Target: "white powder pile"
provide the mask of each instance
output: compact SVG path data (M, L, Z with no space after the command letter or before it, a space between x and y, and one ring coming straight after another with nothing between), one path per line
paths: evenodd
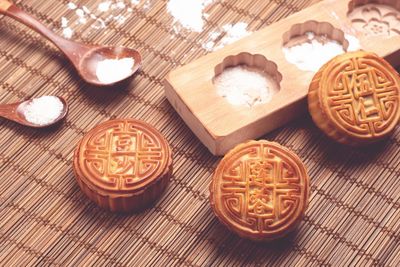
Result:
M132 75L132 71L135 62L133 58L124 58L122 59L106 59L99 62L96 67L96 75L99 81L106 84L111 84L125 79Z
M225 69L220 75L214 78L214 84L219 95L227 99L230 104L238 106L246 106L251 107L255 105L269 102L274 94L279 90L276 82L268 75L260 71L255 70L245 66L238 66Z
M33 124L41 126L52 124L54 122L59 118L62 113L64 109L64 105L58 97L52 96L45 96L33 99L26 105L22 105L21 110L20 110L24 116L26 120Z
M248 24L244 22L240 22L235 24L227 24L223 26L221 31L215 31L210 33L207 41L203 44L203 48L209 51L214 51L222 48L229 44L239 40L244 37L252 33L247 30Z
M170 14L174 19L174 28L175 32L179 32L179 27L175 26L178 22L182 27L195 32L201 32L204 26L205 20L208 14L204 14L204 10L207 6L213 2L213 0L170 0L167 5L167 9Z
M284 47L283 50L287 61L295 65L300 69L306 71L311 71L315 72L319 70L324 64L334 57L345 52L342 45L336 41L331 40L324 36L317 36L311 32L307 32L307 39L304 43L297 45L289 47Z

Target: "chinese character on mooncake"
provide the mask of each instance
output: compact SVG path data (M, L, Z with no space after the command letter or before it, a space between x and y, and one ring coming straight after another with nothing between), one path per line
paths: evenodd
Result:
M366 145L384 139L390 135L400 120L400 77L391 65L383 59L372 53L359 51L340 55L334 58L321 68L314 78L310 86L308 98L310 113L317 126L331 138L341 143L356 146Z
M75 152L74 163L74 170L77 181L84 193L92 200L100 206L113 212L130 212L139 211L147 207L155 201L165 189L172 173L172 160L170 147L165 139L156 129L144 122L132 119L111 120L99 125L87 133L80 142Z
M266 141L252 141L239 145L228 153L219 164L214 174L210 189L210 202L215 214L222 223L241 237L256 241L270 241L284 236L293 230L300 222L308 205L309 193L309 178L303 164L297 155L278 144Z

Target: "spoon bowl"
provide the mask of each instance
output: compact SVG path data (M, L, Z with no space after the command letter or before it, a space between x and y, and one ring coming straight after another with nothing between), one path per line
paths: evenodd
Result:
M92 84L99 86L109 86L127 79L133 75L140 68L142 59L140 53L136 50L124 47L118 47L104 46L102 47L94 47L86 52L79 62L79 73L85 80Z
M7 119L18 123L22 125L34 128L44 128L49 127L56 124L62 120L67 116L69 109L65 99L61 97L56 97L59 99L63 106L62 110L58 116L47 123L43 123L39 124L29 121L26 116L25 112L29 106L32 104L34 99L32 99L20 102L9 104L4 104L0 105L0 116Z

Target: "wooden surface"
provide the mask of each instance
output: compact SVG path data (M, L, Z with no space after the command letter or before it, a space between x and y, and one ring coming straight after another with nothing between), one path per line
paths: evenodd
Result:
M87 265L150 266L182 265L199 266L220 265L319 266L323 265L342 266L400 265L400 128L387 142L358 151L332 143L315 127L307 115L263 137L281 143L297 153L309 170L311 189L310 205L298 230L287 239L269 244L255 244L238 238L221 225L212 213L208 200L208 187L214 170L220 158L212 156L180 118L165 98L162 81L169 71L190 62L206 53L202 48L203 41L217 26L242 21L249 23L249 30L254 31L312 4L308 0L286 1L224 1L215 4L206 9L210 16L203 33L175 33L172 28L172 19L166 12L166 0L156 0L147 11L142 8L144 1L132 12L132 16L121 26L110 25L107 32L95 31L87 26L77 26L77 39L99 43L131 46L141 51L144 58L142 72L129 84L105 90L85 84L60 53L36 34L8 18L0 17L0 103L7 103L34 96L57 94L64 97L70 103L70 112L64 124L49 130L34 130L0 119L0 266L54 265L71 266ZM89 201L80 190L75 180L72 169L73 150L83 134L99 123L114 117L130 117L144 120L158 128L168 139L174 154L174 173L170 186L154 208L135 216L121 216L104 212ZM61 16L75 17L66 7L69 1L43 1L26 0L16 2L22 8L30 12L52 27L59 28ZM78 2L92 9L97 8L98 0L85 0Z
M265 28L245 38L234 44L200 58L194 62L172 71L166 78L166 95L183 119L203 143L214 155L223 155L236 145L247 140L257 138L285 124L289 121L302 115L307 110L306 99L309 85L314 73L303 71L286 61L282 48L284 33L288 32L293 25L311 20L330 23L334 28L346 32L350 27L347 20L348 0L328 1L321 2ZM218 95L212 81L215 74L213 69L227 57L247 51L252 54L261 54L278 65L278 70L283 76L279 93L273 96L271 101L251 108L244 106L234 106ZM396 52L400 51L400 34L389 39L384 37L360 35L359 40L363 49L374 52L387 59L394 65L400 65L400 57L392 57Z

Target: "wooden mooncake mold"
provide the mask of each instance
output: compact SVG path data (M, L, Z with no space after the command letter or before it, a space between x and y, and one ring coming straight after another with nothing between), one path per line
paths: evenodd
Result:
M400 79L398 74L388 62L374 54L362 51L358 51L337 56L322 67L316 75L310 85L308 97L309 110L314 121L320 129L333 139L341 143L356 146L364 145L381 140L391 134L400 119Z
M334 27L333 25L327 22L320 22L312 20L303 23L299 23L292 26L283 36L283 47L291 47L296 45L300 45L310 40L309 39L306 33L313 33L317 39L318 39L323 43L329 40L335 41L339 44L342 45L344 50L347 51L349 44L348 40L346 39L343 31Z
M348 18L351 22L351 26L360 32L368 36L392 37L400 35L400 1L396 0L353 0L349 2L348 13Z
M301 220L308 205L309 195L309 178L305 168L299 157L289 150L276 143L265 141L250 141L234 148L225 156L216 169L210 188L210 200L213 211L220 221L239 236L256 241L267 241L279 238L287 234L295 228Z
M87 133L77 146L74 158L74 172L79 186L88 197L100 206L114 212L130 212L139 211L149 206L159 197L166 187L172 174L172 161L171 150L165 138L155 128L144 122L132 119L110 120L99 125Z

